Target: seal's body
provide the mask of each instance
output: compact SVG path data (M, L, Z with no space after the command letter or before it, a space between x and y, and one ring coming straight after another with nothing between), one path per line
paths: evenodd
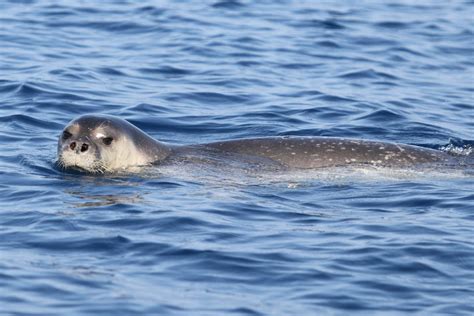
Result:
M247 163L270 164L284 168L310 169L354 165L368 165L388 167L405 167L429 164L451 164L454 158L445 152L415 146L372 141L319 137L277 137L234 140L185 146L174 146L161 143L126 121L116 117L105 115L84 115L70 122L63 131L58 143L58 163L64 167L77 167L89 172L111 172L123 170L129 167L172 162L173 160L199 156L204 157L218 157L224 159L240 160Z
M435 163L447 163L451 161L452 157L443 152L414 146L370 141L323 137L282 137L278 138L264 138L237 140L214 143L203 145L224 151L248 155L253 155L268 158L291 168L316 168L342 166L352 164L369 164L377 166L398 167L404 167L418 164Z

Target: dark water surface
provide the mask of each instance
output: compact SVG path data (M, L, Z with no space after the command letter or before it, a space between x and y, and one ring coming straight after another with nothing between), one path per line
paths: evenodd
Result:
M145 173L98 177L64 173L54 168L57 138L64 125L77 115L96 112L116 115L127 119L163 142L186 144L235 138L286 135L323 135L394 141L469 154L473 149L474 121L474 3L470 1L173 1L0 1L0 315L330 315L377 314L474 315L474 173L412 170L337 170L268 175L229 173L195 169L191 166L149 170Z

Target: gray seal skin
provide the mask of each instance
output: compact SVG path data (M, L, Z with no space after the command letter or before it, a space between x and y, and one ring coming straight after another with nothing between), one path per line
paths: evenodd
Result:
M444 152L415 146L382 142L325 137L275 137L233 140L185 146L176 146L165 144L154 139L127 121L113 116L105 115L84 115L71 121L64 129L58 141L58 165L65 168L78 168L87 172L96 173L123 171L131 167L155 164L169 164L177 161L206 162L220 161L220 163L241 162L249 166L270 166L285 169L309 169L367 165L396 168L429 165L455 165L454 157Z

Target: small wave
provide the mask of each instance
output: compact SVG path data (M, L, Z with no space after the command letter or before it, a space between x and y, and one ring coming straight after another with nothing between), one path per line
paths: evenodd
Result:
M397 77L391 74L389 74L385 72L376 71L372 69L368 69L364 70L356 71L345 73L339 76L340 78L351 79L389 79L393 80L398 79Z
M375 26L383 28L386 28L396 30L408 28L410 27L410 24L396 21L383 21L385 22L380 22L375 24Z
M182 100L187 100L187 102L200 103L205 104L206 106L210 105L233 104L247 104L255 100L256 95L246 94L233 94L214 92L193 92L191 93L175 93L166 95L166 99L172 101L178 100L182 102Z
M212 7L222 9L220 8L227 9L238 9L246 6L241 2L236 0L224 0L222 1L218 1L212 5Z
M164 67L152 68L139 68L138 71L145 74L154 74L170 76L182 76L192 74L192 71L189 70L176 67L168 66L162 66Z
M316 29L337 30L341 30L346 29L346 27L338 21L337 21L333 19L313 19L311 20L310 20L294 23L293 27L308 27Z
M358 118L355 120L366 120L376 122L388 122L401 121L406 120L404 116L389 110L376 110L371 113Z
M339 48L343 47L340 44L335 41L327 40L316 41L315 45L319 47L331 48L332 49Z
M469 156L474 155L474 141L469 142L469 141L464 140L460 140L450 139L450 142L446 145L440 147L439 149L448 153L461 156Z
M56 123L50 123L52 122L46 120L42 120L32 116L20 114L14 114L16 115L0 116L0 122L9 123L16 123L20 126L24 126L27 125L35 127L47 128L51 128L52 127L56 129L60 129L61 125Z
M126 73L115 68L109 67L101 67L97 68L97 70L98 72L103 74L115 76L126 76Z

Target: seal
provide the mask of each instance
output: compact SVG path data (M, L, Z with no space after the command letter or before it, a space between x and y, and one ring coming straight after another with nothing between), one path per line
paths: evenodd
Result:
M454 164L454 157L446 152L410 145L373 141L326 137L275 137L231 140L202 144L182 146L169 145L158 141L130 123L120 118L107 115L84 115L73 120L64 128L58 142L58 165L64 168L76 168L92 173L117 172L131 167L155 164L167 164L183 160L205 162L220 160L222 162L241 162L249 166L269 166L285 169L309 169L365 165L403 168L412 166Z

